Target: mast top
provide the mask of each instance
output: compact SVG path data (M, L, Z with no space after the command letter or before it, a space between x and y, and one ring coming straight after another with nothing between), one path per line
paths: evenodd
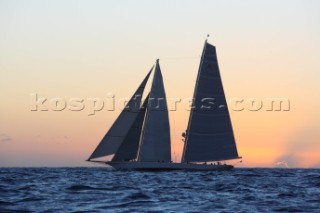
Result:
M208 38L209 40L210 34L207 34L207 36L205 42L207 43Z

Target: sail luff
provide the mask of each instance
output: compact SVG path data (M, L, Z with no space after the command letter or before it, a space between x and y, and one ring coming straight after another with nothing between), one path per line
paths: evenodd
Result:
M203 59L207 42L207 40L206 38L204 45L203 51L202 54L198 71L197 76L196 82L193 95L192 104L190 111L188 123L186 132L186 136L185 138L183 151L182 156L181 162L185 162L185 154L187 145L188 137L188 133L189 131L192 118L193 111L194 109L194 105L193 103L196 97L199 78L200 77L200 73L203 61Z
M193 103L193 107L191 111L187 130L182 162L198 162L233 159L238 158L238 155L231 122L221 78L217 59L215 47L206 42L200 62ZM204 100L209 98L214 103L210 108L206 108Z
M150 110L151 102L153 98L149 98L152 97L154 97L153 93L154 89L153 89L154 87L156 71L155 70L152 83L151 88L149 94L148 102L147 104L144 121L143 124L139 141L138 155L137 159L140 160L141 160L142 153L142 149L144 142L144 136L146 128L147 122L149 115L148 117ZM154 68L155 69L156 69L155 65ZM158 62L157 60L156 65Z
M118 149L122 143L131 127L138 114L140 108L142 96L146 85L150 75L153 69L153 66L144 79L123 110L114 122L110 129L105 135L94 151L88 159L89 160L95 158L97 158L115 154Z
M139 113L130 129L123 142L115 154L112 160L113 162L122 161L127 161L131 160L136 159L138 151L141 133L142 131L143 122L145 117L147 104L149 99L149 94L144 101L144 102L142 106L139 111Z
M140 146L138 156L138 161L149 162L171 162L171 152L170 129L166 97L161 70L157 59L157 61L154 69L154 76L153 80L148 104L144 123L140 142Z
M146 126L146 122L148 119L149 109L148 109L149 107L150 99L149 99L151 95L152 90L151 92L150 90L149 95L146 109L145 110L145 115L142 127L141 134L139 140L139 144L138 151L137 160L141 160L143 143L144 143L144 137ZM151 87L152 89L152 84Z

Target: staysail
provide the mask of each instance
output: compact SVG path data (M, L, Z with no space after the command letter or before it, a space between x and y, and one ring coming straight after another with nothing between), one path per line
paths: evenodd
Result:
M112 126L103 138L99 144L91 155L88 160L95 158L103 157L109 155L115 154L118 149L124 140L127 134L137 117L138 116L141 103L142 95L152 70L153 66L134 94L129 101L124 109L118 117Z
M117 151L112 160L113 162L122 161L129 161L137 158L137 154L139 146L140 136L141 138L141 132L145 115L147 104L149 99L149 95L148 95L145 100L134 122L124 140Z
M168 112L165 91L161 71L158 60L157 61L154 69L154 76L151 88L150 96L145 119L142 131L140 142L140 147L138 159L139 161L150 162L171 162L170 130Z
M224 92L219 69L215 47L206 41L202 55L195 88L193 102L193 106L190 113L189 121L186 133L186 137L182 159L182 162L199 162L225 160L238 158L238 155L229 113Z

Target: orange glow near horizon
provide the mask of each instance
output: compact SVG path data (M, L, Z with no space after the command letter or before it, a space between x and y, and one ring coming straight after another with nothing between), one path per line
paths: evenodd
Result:
M277 162L286 162L289 167L320 167L320 114L319 83L320 27L320 3L308 1L268 1L268 3L258 4L252 0L236 3L204 1L200 4L195 1L182 1L183 7L176 2L168 1L164 3L125 1L128 6L123 7L122 3L116 1L94 2L80 0L76 2L47 2L38 0L33 2L15 1L0 1L0 121L0 166L92 166L85 161L117 117L120 112L119 107L114 111L109 111L105 108L90 116L91 98L101 98L106 102L111 92L115 95L115 99L130 98L157 58L159 58L165 86L167 98L188 98L192 97L204 40L207 34L212 34L208 41L216 46L223 84L228 102L239 155L243 156L243 162L236 167L275 167ZM186 129L189 115L186 105L179 103L177 111L169 111L172 145L172 159L180 162L183 144L180 134ZM82 111L65 110L53 111L49 101L54 98L61 98L68 103L71 98L83 98L85 107ZM243 111L233 111L232 98L242 98L246 100L253 98L263 101L263 107L258 111L250 111L247 105ZM290 111L267 111L267 98L287 98L290 102ZM40 98L47 98L46 106L48 111L32 111L32 96L36 92ZM231 161L234 165L238 160ZM166 11L165 17L161 11Z

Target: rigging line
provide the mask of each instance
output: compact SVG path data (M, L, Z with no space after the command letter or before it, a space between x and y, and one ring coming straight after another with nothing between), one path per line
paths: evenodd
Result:
M164 60L183 60L194 59L198 59L202 56L193 57L195 56L191 57L164 57L159 59Z
M239 161L232 165L234 166L240 163L242 163L242 160Z
M173 129L174 134L173 132L173 139L175 143L176 140L176 136L175 125L175 121L174 117L172 117ZM175 163L176 161L176 155L174 145L173 147L173 157Z

